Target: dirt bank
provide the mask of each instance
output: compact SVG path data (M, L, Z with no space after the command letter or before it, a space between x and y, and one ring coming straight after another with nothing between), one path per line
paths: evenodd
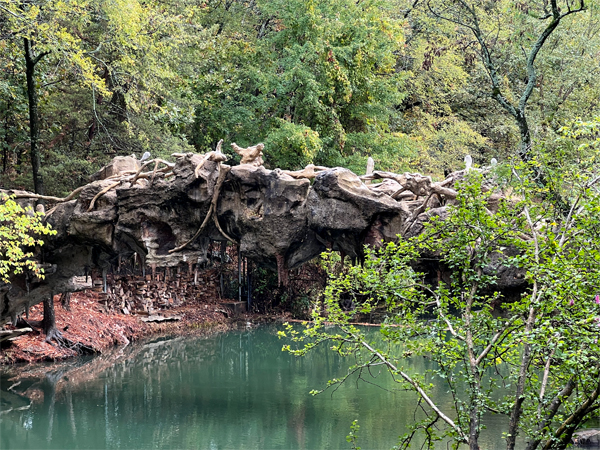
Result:
M102 299L99 293L91 291L85 291L72 294L69 311L62 307L58 296L55 297L56 326L67 340L76 343L80 343L100 353L116 345L123 345L147 336L158 334L198 334L214 331L224 330L234 326L236 321L252 319L250 316L239 315L233 318L223 303L204 299L200 302L186 302L180 306L155 313L165 317L180 316L178 321L156 323L143 321L144 315L127 315L107 311L102 305ZM63 360L78 355L75 351L67 347L47 343L41 329L34 327L32 332L2 343L0 354L0 364L10 364L20 362L35 362ZM43 305L39 304L31 308L28 321L32 323L43 320Z

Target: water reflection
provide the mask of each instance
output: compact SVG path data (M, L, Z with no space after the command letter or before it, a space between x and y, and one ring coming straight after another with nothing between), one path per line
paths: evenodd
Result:
M344 375L348 364L336 355L323 349L305 358L295 358L281 351L282 342L277 339L275 326L232 332L207 338L186 338L162 339L123 349L104 355L58 365L7 369L0 373L3 413L0 417L0 448L5 449L98 449L162 449L173 448L196 449L327 449L350 448L345 438L354 419L360 419L359 445L363 448L392 448L404 430L403 422L413 420L416 399L412 393L398 390L387 373L375 374L374 383L379 385L348 383L333 394L327 393L314 397L307 394L312 389L322 387L327 380ZM491 419L487 422L492 430L483 446L492 450L505 447L496 430L505 425ZM424 371L428 362L413 362L412 370ZM446 395L441 388L434 396L440 399Z

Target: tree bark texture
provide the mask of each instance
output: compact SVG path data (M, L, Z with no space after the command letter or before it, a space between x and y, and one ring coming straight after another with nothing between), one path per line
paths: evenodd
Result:
M35 82L35 66L48 52L40 53L36 58L33 54L30 39L24 38L24 50L26 66L26 77L29 112L30 138L30 152L32 167L32 173L34 185L34 192L41 195L44 195L44 188L43 179L40 171L41 167L41 157L38 145L40 132L39 125L38 98L38 94Z
M70 311L70 301L72 293L70 292L63 292L61 296L61 304L64 309L68 311Z
M43 305L44 305L43 312L43 330L46 335L46 342L50 343L53 339L59 342L59 340L62 336L61 333L57 330L56 325L54 305L54 295L52 292L49 297L44 300Z

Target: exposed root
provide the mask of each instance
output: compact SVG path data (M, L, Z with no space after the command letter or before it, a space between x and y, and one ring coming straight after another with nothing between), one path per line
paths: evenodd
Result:
M53 339L58 345L63 345L64 347L64 342L62 334L56 327L53 327L52 329L48 331L46 335L45 342L51 344L52 344Z
M227 234L222 228L218 220L217 212L217 203L221 188L227 174L231 168L228 166L221 166L224 168L220 173L215 187L215 191L211 203L212 210L214 223L219 231L225 238L231 242L236 243L236 241Z
M78 188L73 191L67 196L63 198L58 197L41 195L37 194L29 193L20 193L14 194L14 198L31 198L35 199L51 201L61 203L67 202L71 200L86 187L85 185Z
M84 355L89 354L95 354L99 351L90 346L88 346L80 342L75 342L63 336L63 334L54 326L47 334L45 340L46 343L53 345L52 341L56 342L58 346L74 351L78 354Z
M434 192L430 193L422 204L422 205L413 212L411 217L407 222L404 227L401 234L405 234L413 225L417 219L419 215L425 211L430 200L434 194Z
M200 176L200 171L204 165L206 161L210 160L216 162L220 165L221 162L227 161L228 157L224 154L221 151L223 140L222 138L218 143L215 151L209 152L203 156L201 160L197 165L194 171L196 179ZM181 155L179 154L173 154L176 155Z
M159 165L159 161L157 160L155 163L151 178L150 182L151 186L154 182L154 181L157 171Z
M187 241L183 244L170 250L169 253L173 253L182 250L192 243L202 232L204 230L210 219L212 217L217 228L224 237L232 242L236 242L223 231L218 221L216 213L217 203L221 188L227 174L231 170L230 166L223 165L219 164L219 174L213 193L213 197L208 211L205 218L196 233Z
M90 203L89 208L88 206L87 212L89 212L93 210L95 203L99 198L110 190L120 185L121 181L114 183L101 190L98 194L96 194Z
M318 173L325 170L328 170L328 168L324 166L316 166L312 164L308 164L304 169L296 171L282 170L282 172L297 179L303 178L314 179Z
M388 172L380 171L375 171L370 175L359 176L362 181L366 181L378 179L391 179L400 184L401 188L392 195L392 198L396 199L404 192L409 191L419 197L429 196L431 193L443 196L448 199L454 199L457 195L457 191L446 186L451 183L454 179L447 179L441 182L433 182L430 177L417 174L404 173L400 175Z
M144 163L138 171L132 174L132 172L126 172L125 175L121 174L120 175L108 178L116 180L116 182L108 186L99 192L92 200L87 210L88 213L93 210L96 201L103 195L107 193L107 192L123 183L128 182L132 187L138 179L144 179L151 178L150 183L153 183L157 173L162 173L169 174L174 166L174 164L160 159L154 159ZM149 172L142 172L145 168L153 163L155 164L153 171ZM159 164L165 164L165 167L158 169Z

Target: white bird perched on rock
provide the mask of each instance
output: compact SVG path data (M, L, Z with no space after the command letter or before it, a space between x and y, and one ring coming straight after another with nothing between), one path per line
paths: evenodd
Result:
M142 162L150 158L151 156L150 152L146 151L143 155L141 159L139 160Z
M472 168L472 158L471 156L467 154L464 159L465 166L465 170L468 171Z
M491 167L495 167L496 166L498 162L496 158L492 158L490 163Z

